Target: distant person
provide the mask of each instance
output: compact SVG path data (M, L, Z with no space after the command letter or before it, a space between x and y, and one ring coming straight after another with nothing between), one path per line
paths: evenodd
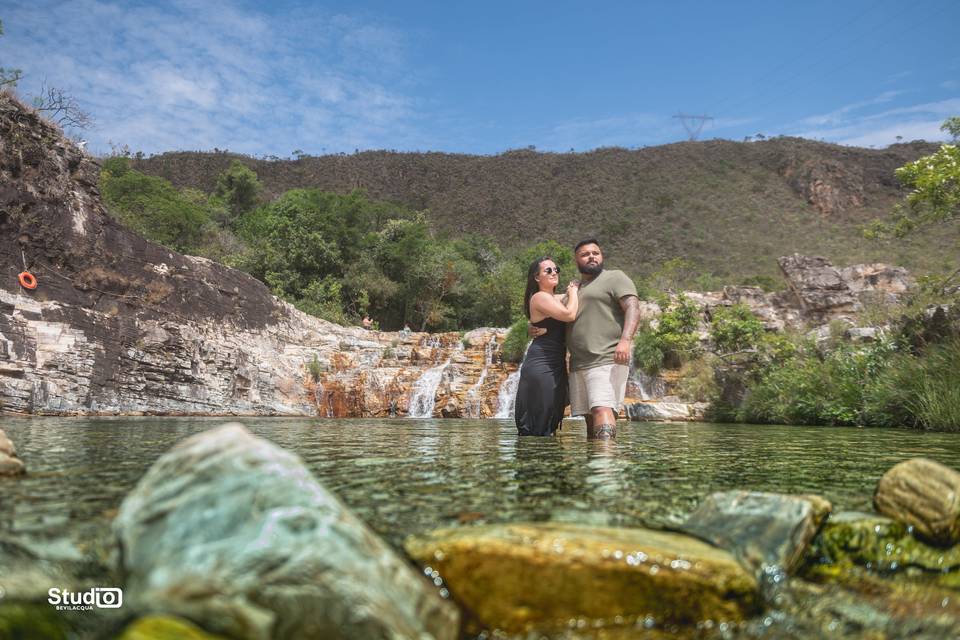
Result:
M370 319L368 315L365 315L363 319L362 320L362 326L366 329L371 329L373 325L373 321Z
M409 323L404 323L403 329L400 332L402 338L405 339L411 334L411 330L408 324Z
M613 439L616 434L616 418L624 399L634 336L639 324L639 302L635 285L627 275L618 270L604 270L602 253L597 239L587 239L576 244L574 254L578 269L582 277L578 291L579 309L574 321L567 324L566 343L570 353L570 393L571 415L586 417L588 439ZM542 330L530 326L530 335L542 335Z
M570 282L565 296L555 294L559 279L559 269L552 258L542 257L532 262L529 268L524 301L524 311L532 325L543 329L543 333L532 342L521 367L514 414L519 435L551 436L560 428L568 398L568 379L566 367L566 324L576 318L578 309L577 282Z

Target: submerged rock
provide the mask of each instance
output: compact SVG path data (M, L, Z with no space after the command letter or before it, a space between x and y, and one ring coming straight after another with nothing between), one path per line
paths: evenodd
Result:
M940 640L960 637L960 601L954 592L934 585L888 579L876 575L860 567L854 567L839 574L829 572L830 567L818 566L804 575L807 581L795 581L792 587L793 602L787 610L789 625L793 632L789 638L858 638L884 640Z
M457 633L459 616L452 604L442 600L433 586L416 573L312 477L298 457L250 433L240 425L231 424L198 434L176 445L155 463L124 501L114 524L130 604L135 611L173 613L202 623L208 630L237 638L383 638L454 639Z
M914 458L895 465L879 481L874 497L874 505L879 512L914 527L916 535L938 545L949 546L960 541L960 473L941 464L925 458Z
M2 429L0 429L0 476L6 475L10 476L24 474L25 468L23 463L16 455L16 450L13 443Z
M222 636L213 635L208 633L186 620L172 616L146 616L135 621L128 626L119 637L118 640L223 640Z
M731 552L749 569L758 575L762 572L779 568L791 573L797 569L803 559L804 553L823 521L832 510L832 505L825 499L818 496L798 496L746 491L715 492L702 502L680 528L685 531Z
M445 583L456 600L475 615L481 626L510 632L547 631L566 627L571 620L582 621L588 627L614 627L646 619L650 625L740 622L758 610L757 582L730 554L682 534L640 529L596 528L570 524L540 523L495 525L439 530L425 536L408 538L404 547L424 568L424 572Z

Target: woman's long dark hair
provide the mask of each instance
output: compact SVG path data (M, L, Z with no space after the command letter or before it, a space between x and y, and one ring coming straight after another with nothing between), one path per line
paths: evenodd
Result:
M540 290L539 285L535 278L539 273L541 263L546 260L554 260L549 256L543 256L536 259L531 263L529 268L526 289L524 299L524 311L528 319L530 318L530 300L534 294Z

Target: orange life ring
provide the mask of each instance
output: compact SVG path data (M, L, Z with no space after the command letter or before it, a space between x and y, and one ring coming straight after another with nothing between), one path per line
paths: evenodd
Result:
M20 285L24 288L30 290L34 290L37 286L37 280L29 271L25 271L20 273L18 277Z

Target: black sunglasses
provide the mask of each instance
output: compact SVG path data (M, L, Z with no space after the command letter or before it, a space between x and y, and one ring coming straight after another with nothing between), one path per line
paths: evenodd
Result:
M560 271L559 267L547 267L543 269L543 271L546 275L551 275L554 273L558 274L561 272Z

